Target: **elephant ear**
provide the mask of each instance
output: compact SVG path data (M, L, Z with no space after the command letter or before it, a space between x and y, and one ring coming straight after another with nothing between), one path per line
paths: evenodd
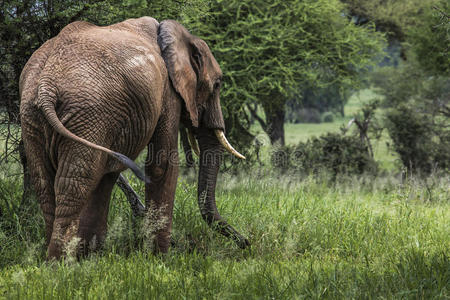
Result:
M197 77L199 73L199 69L202 65L202 58L199 50L195 44L191 34L180 24L172 20L166 20L161 22L158 31L158 43L162 53L163 58L167 67L171 81L175 89L183 99L190 116L193 127L198 127L198 113L196 101Z

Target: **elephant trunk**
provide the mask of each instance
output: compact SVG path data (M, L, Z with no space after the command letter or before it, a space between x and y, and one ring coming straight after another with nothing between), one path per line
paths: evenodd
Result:
M203 128L199 128L198 137L200 149L200 159L198 185L198 202L203 219L215 230L227 237L233 239L239 247L243 249L250 245L249 241L238 232L221 217L217 209L215 198L215 190L218 172L219 170L223 149L213 130Z

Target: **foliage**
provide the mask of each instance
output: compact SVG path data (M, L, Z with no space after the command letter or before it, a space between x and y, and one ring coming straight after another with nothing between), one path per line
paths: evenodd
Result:
M387 113L387 127L394 144L393 147L399 154L403 164L407 168L412 171L420 171L428 174L436 169L440 168L448 171L450 166L450 155L448 150L450 146L450 131L439 132L438 135L434 134L431 120L429 120L429 115L416 111L412 106L402 105L392 110Z
M262 126L270 135L276 124L271 124L271 119L279 110L283 111L285 102L299 85L322 86L332 83L342 87L354 85L358 80L358 72L371 65L373 56L381 50L381 35L375 33L372 27L358 27L341 15L344 8L339 1L302 1L294 0L273 2L269 4L265 1L236 0L226 1L210 1L208 13L198 18L187 19L187 23L192 32L206 40L224 71L224 83L221 95L225 106L224 113L226 117L230 115L246 112L243 104L259 103L264 110L266 120L259 119Z
M317 174L324 173L329 174L335 179L337 175L348 174L352 174L375 173L377 169L376 163L370 155L367 146L359 137L352 135L345 135L338 133L327 133L318 137L314 137L305 142L301 142L297 145L293 147L285 147L275 150L272 157L272 164L276 167L288 172L291 171L302 174Z
M335 84L331 84L324 87L314 86L306 87L299 87L300 92L296 93L286 101L286 121L297 123L303 122L308 123L314 121L311 123L320 122L320 118L313 116L311 121L309 120L308 116L302 116L302 110L310 111L314 114L317 113L321 114L325 112L332 112L339 113L344 117L344 111L343 109L350 95L350 91L342 86Z
M448 50L449 40L449 21L447 13L449 9L448 1L437 0L425 1L410 0L406 1L356 1L348 0L349 7L353 14L367 18L374 21L379 29L390 31L390 39L397 39L402 41L402 57L404 61L399 64L397 68L391 67L380 68L371 75L371 83L377 88L377 92L383 96L382 106L387 108L384 127L386 127L393 142L393 149L399 153L403 166L409 170L424 173L431 173L435 168L448 169L450 158L448 154L450 135L449 119L450 113L449 103L450 99L449 86L450 62Z
M331 112L326 112L322 114L321 119L322 117L322 122L331 123L334 121L334 114Z
M406 36L406 31L411 27L417 25L417 20L421 18L425 9L430 8L433 4L437 4L440 0L431 0L427 1L417 0L342 0L342 2L346 3L349 10L349 14L355 18L358 24L363 24L369 22L374 22L379 30L387 33L389 38L404 41Z
M373 82L377 88L377 92L385 97L381 104L387 109L386 114L385 125L393 142L393 149L399 153L403 166L409 170L428 174L437 168L448 171L450 160L449 150L450 144L450 78L438 76L428 77L412 60L407 63L396 69L390 68L383 68L373 74Z
M415 56L420 65L421 69L430 74L438 74L442 76L450 76L450 54L449 50L450 40L450 2L443 0L436 2L435 9L429 7L425 9L422 16L415 26L411 27L408 32L408 41L411 45L411 50ZM443 14L447 11L447 15Z
M301 108L301 106L294 102L289 105L286 106L286 114L285 119L287 122L294 123L320 123L321 121L321 115L319 111L315 108Z
M373 134L377 140L380 138L383 130L384 129L381 125L379 120L375 115L377 109L379 105L379 99L375 98L376 99L371 99L368 103L364 104L359 112L354 115L353 119L349 123L348 127L355 123L357 128L357 132L362 143L363 143L367 146L369 155L374 158L374 154L369 134Z
M360 24L370 21L374 22L379 30L387 33L391 43L398 41L403 42L402 49L402 58L406 60L414 56L424 70L436 74L448 74L450 68L449 57L450 28L449 13L449 2L445 0L430 0L428 1L416 0L344 0L342 1L348 4L349 12L356 20Z

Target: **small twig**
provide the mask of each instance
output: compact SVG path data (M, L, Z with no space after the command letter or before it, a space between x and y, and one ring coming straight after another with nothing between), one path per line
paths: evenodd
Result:
M432 6L432 8L438 11L445 17L448 19L450 19L450 15L449 15L445 12L436 6Z

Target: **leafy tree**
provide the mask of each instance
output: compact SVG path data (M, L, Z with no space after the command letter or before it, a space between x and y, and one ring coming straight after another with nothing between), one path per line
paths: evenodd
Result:
M450 76L450 59L449 55L450 35L450 3L447 1L436 1L436 5L427 7L415 26L408 28L408 35L407 39L411 46L411 54L415 56L421 68L430 74Z
M385 16L386 20L397 23L402 33L403 43L404 61L396 68L381 68L372 75L372 82L384 99L382 105L387 108L385 125L393 142L393 149L399 153L403 166L410 171L415 171L427 174L438 168L448 170L450 163L450 157L448 152L450 137L450 82L449 78L450 66L450 60L448 56L448 48L450 37L448 12L449 8L448 1L434 0L427 2L419 3L413 0L403 2L411 9L399 10L393 10L393 15ZM386 7L377 11L372 11L372 16L380 15L380 11L385 11ZM383 5L391 5L396 1L388 1Z
M232 115L244 115L249 112L257 119L269 136L272 143L284 143L284 134L285 104L299 85L322 86L334 84L343 88L354 85L359 81L360 72L371 64L373 56L381 50L381 35L376 33L372 27L358 27L344 16L345 8L338 0L304 0L274 1L270 3L262 0L232 0L228 1L214 0L209 2L208 10L202 16L186 19L192 31L207 41L224 72L224 83L221 95L225 106L225 117ZM260 105L265 113L263 117L258 115L254 106L255 103Z
M405 29L414 25L422 14L425 7L440 0L431 0L427 1L417 0L341 0L348 5L350 15L355 19L358 24L363 24L369 22L373 22L376 24L377 30L386 32L390 39L396 39L402 41L405 39L406 35Z
M406 53L411 46L416 49L412 50L417 55L419 60L427 60L428 67L434 66L435 68L448 69L448 49L450 29L449 16L449 2L446 0L429 0L425 1L419 0L341 0L348 5L350 14L355 19L358 24L363 24L370 21L375 23L378 30L386 33L390 43L404 42L404 44L401 50L401 57L406 60L411 53ZM417 48L420 43L421 47ZM446 56L447 61L444 61Z
M384 126L387 130L393 142L393 148L399 155L403 166L410 171L427 174L437 169L448 170L450 165L450 157L448 149L450 148L450 78L443 76L429 76L420 67L419 62L410 60L397 68L382 68L372 75L372 81L378 93L384 96L382 104L385 108L385 119Z

